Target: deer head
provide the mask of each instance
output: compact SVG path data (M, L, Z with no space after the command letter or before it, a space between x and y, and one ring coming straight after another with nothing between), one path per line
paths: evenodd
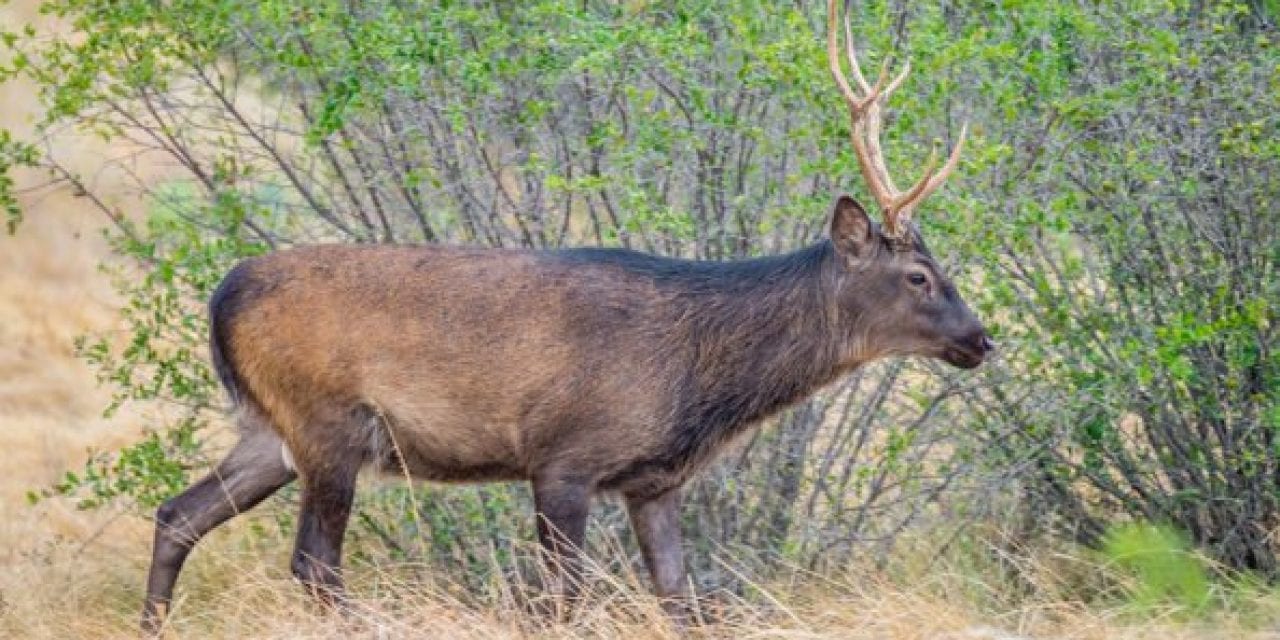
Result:
M848 277L837 294L838 302L858 316L858 335L850 336L854 352L882 354L912 354L940 358L957 367L976 367L994 347L983 326L961 298L956 289L929 252L911 219L922 200L938 189L957 166L968 128L962 128L958 142L943 165L938 168L936 151L930 158L919 181L904 191L897 188L888 171L879 140L883 105L908 76L909 64L889 81L887 61L873 84L869 83L859 67L847 16L843 18L844 52L855 82L851 83L842 69L839 20L836 0L828 0L828 60L832 74L848 108L851 120L850 134L861 173L878 205L882 223L876 226L861 203L842 195L833 211L830 235Z

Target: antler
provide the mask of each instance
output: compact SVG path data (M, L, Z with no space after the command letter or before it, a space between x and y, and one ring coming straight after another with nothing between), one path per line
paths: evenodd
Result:
M846 53L858 90L853 88L841 67L836 0L828 0L828 59L831 72L849 108L851 120L850 133L861 171L869 189L882 209L885 235L892 238L905 238L910 220L917 205L940 186L957 166L967 134L967 123L962 127L958 142L941 168L937 169L937 150L932 151L921 180L905 192L897 190L888 172L880 145L881 107L905 79L910 70L909 61L895 78L887 84L888 59L882 66L875 84L869 85L860 68L854 47L848 16L843 17Z

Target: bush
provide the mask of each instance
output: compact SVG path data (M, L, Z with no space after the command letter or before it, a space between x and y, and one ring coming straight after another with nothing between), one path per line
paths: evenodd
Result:
M1191 551L1184 537L1173 529L1144 523L1139 523L1110 529L1104 537L1103 556L1119 570L1129 575L1131 581L1127 588L1129 598L1136 607L1148 610L1158 606L1173 606L1187 613L1202 613L1211 602L1210 582L1203 563Z
M1280 404L1280 354L1275 350L1280 279L1275 276L1280 249L1280 218L1273 213L1280 186L1280 145L1273 133L1280 128L1280 66L1273 15L1257 15L1244 3L1213 3L1182 12L1156 5L1112 15L1107 32L1082 22L1083 11L1061 8L1051 57L1067 73L1066 96L1037 86L1027 94L1039 120L1031 145L1010 147L975 198L1003 204L975 254L984 257L987 301L1011 346L1002 384L974 395L975 427L988 431L1000 465L1023 464L1030 472L1022 480L1030 507L1090 544L1117 514L1175 524L1229 566L1276 576L1277 475Z

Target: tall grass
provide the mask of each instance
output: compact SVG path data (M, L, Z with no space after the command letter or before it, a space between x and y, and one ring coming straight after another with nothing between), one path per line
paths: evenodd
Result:
M1280 615L1280 601L1270 589L1211 585L1201 601L1141 596L1162 580L1118 560L1151 546L1160 554L1162 540L1126 534L1127 546L1113 555L1085 553L1067 546L1022 548L996 528L953 542L939 554L938 540L917 536L882 566L858 563L820 574L792 568L768 584L752 584L744 597L710 593L696 605L695 616L702 621L688 632L705 638L1265 638L1265 625ZM357 547L347 551L352 610L345 618L320 611L288 574L291 533L271 511L291 507L279 501L216 532L199 546L182 577L165 635L176 638L677 638L682 634L667 623L634 559L623 555L621 544L606 544L587 572L582 601L563 619L532 611L546 609L536 579L497 573L480 591L453 581L447 572L380 558ZM148 551L147 522L123 517L94 541L49 538L37 541L0 575L0 638L134 638ZM515 547L534 565L533 548L522 542ZM733 557L720 557L728 568L736 565Z

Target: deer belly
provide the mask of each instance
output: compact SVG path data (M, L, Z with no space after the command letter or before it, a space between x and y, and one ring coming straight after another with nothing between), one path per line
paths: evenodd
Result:
M406 473L420 479L452 482L518 480L526 476L515 446L514 425L484 411L469 411L449 403L437 402L428 407L418 402L409 413L397 412L390 415L382 468L387 473Z

